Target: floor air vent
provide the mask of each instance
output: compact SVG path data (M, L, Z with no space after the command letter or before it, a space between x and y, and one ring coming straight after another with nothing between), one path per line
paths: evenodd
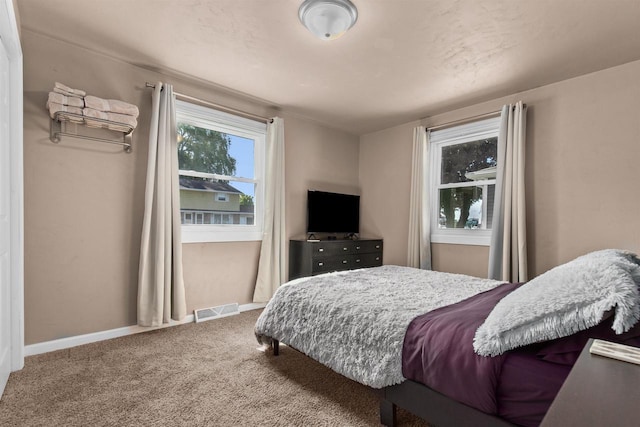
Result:
M196 323L215 319L229 316L238 314L240 313L238 303L231 303L231 304L195 310L194 312L195 316L195 321Z

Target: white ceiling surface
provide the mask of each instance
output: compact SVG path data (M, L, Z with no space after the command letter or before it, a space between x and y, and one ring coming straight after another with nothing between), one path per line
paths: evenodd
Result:
M317 39L299 23L297 13L300 0L17 0L23 29L82 46L143 67L176 72L254 97L292 113L302 115L358 135L386 128L439 113L640 59L640 0L352 0L360 12L355 26L339 39L330 42Z

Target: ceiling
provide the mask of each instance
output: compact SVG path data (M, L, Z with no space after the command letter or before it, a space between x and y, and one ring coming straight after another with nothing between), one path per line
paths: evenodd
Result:
M353 28L336 41L318 40L299 23L297 13L301 0L17 0L22 28L88 48L142 67L176 72L254 97L292 113L304 116L357 135L367 133L465 106L640 59L640 0L352 0L359 10L358 20Z

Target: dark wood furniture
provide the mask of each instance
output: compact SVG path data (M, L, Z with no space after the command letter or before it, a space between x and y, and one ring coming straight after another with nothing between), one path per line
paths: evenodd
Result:
M381 266L383 261L383 241L379 239L359 239L357 240L324 240L320 241L290 240L289 253L289 279L292 280L301 277L311 276L323 273L369 267Z
M570 426L591 427L610 426L623 427L640 425L638 418L638 402L640 402L640 366L633 364L589 353L589 349L593 340L589 340L559 392L542 422L541 427L560 427Z
M380 423L385 426L392 427L396 425L396 407L401 407L429 422L430 425L441 427L516 427L509 422L492 415L487 414L448 397L420 383L411 380L407 380L400 384L381 389L380 414Z

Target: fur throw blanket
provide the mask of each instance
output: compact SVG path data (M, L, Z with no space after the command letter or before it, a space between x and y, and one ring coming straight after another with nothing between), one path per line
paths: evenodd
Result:
M476 294L496 287L502 282L463 275L437 272L397 266L383 266L374 268L332 273L294 280L280 287L255 324L256 337L260 343L269 344L275 339L289 345L346 377L371 387L380 388L404 382L401 363L403 341L407 327L415 317L440 307L456 303Z
M597 325L608 315L615 316L612 327L617 335L625 332L635 325L640 317L640 259L633 253L620 250L608 249L590 253L552 269L528 282L501 300L478 329L474 339L474 349L479 355L488 356L500 355L509 350L530 344L564 337Z

